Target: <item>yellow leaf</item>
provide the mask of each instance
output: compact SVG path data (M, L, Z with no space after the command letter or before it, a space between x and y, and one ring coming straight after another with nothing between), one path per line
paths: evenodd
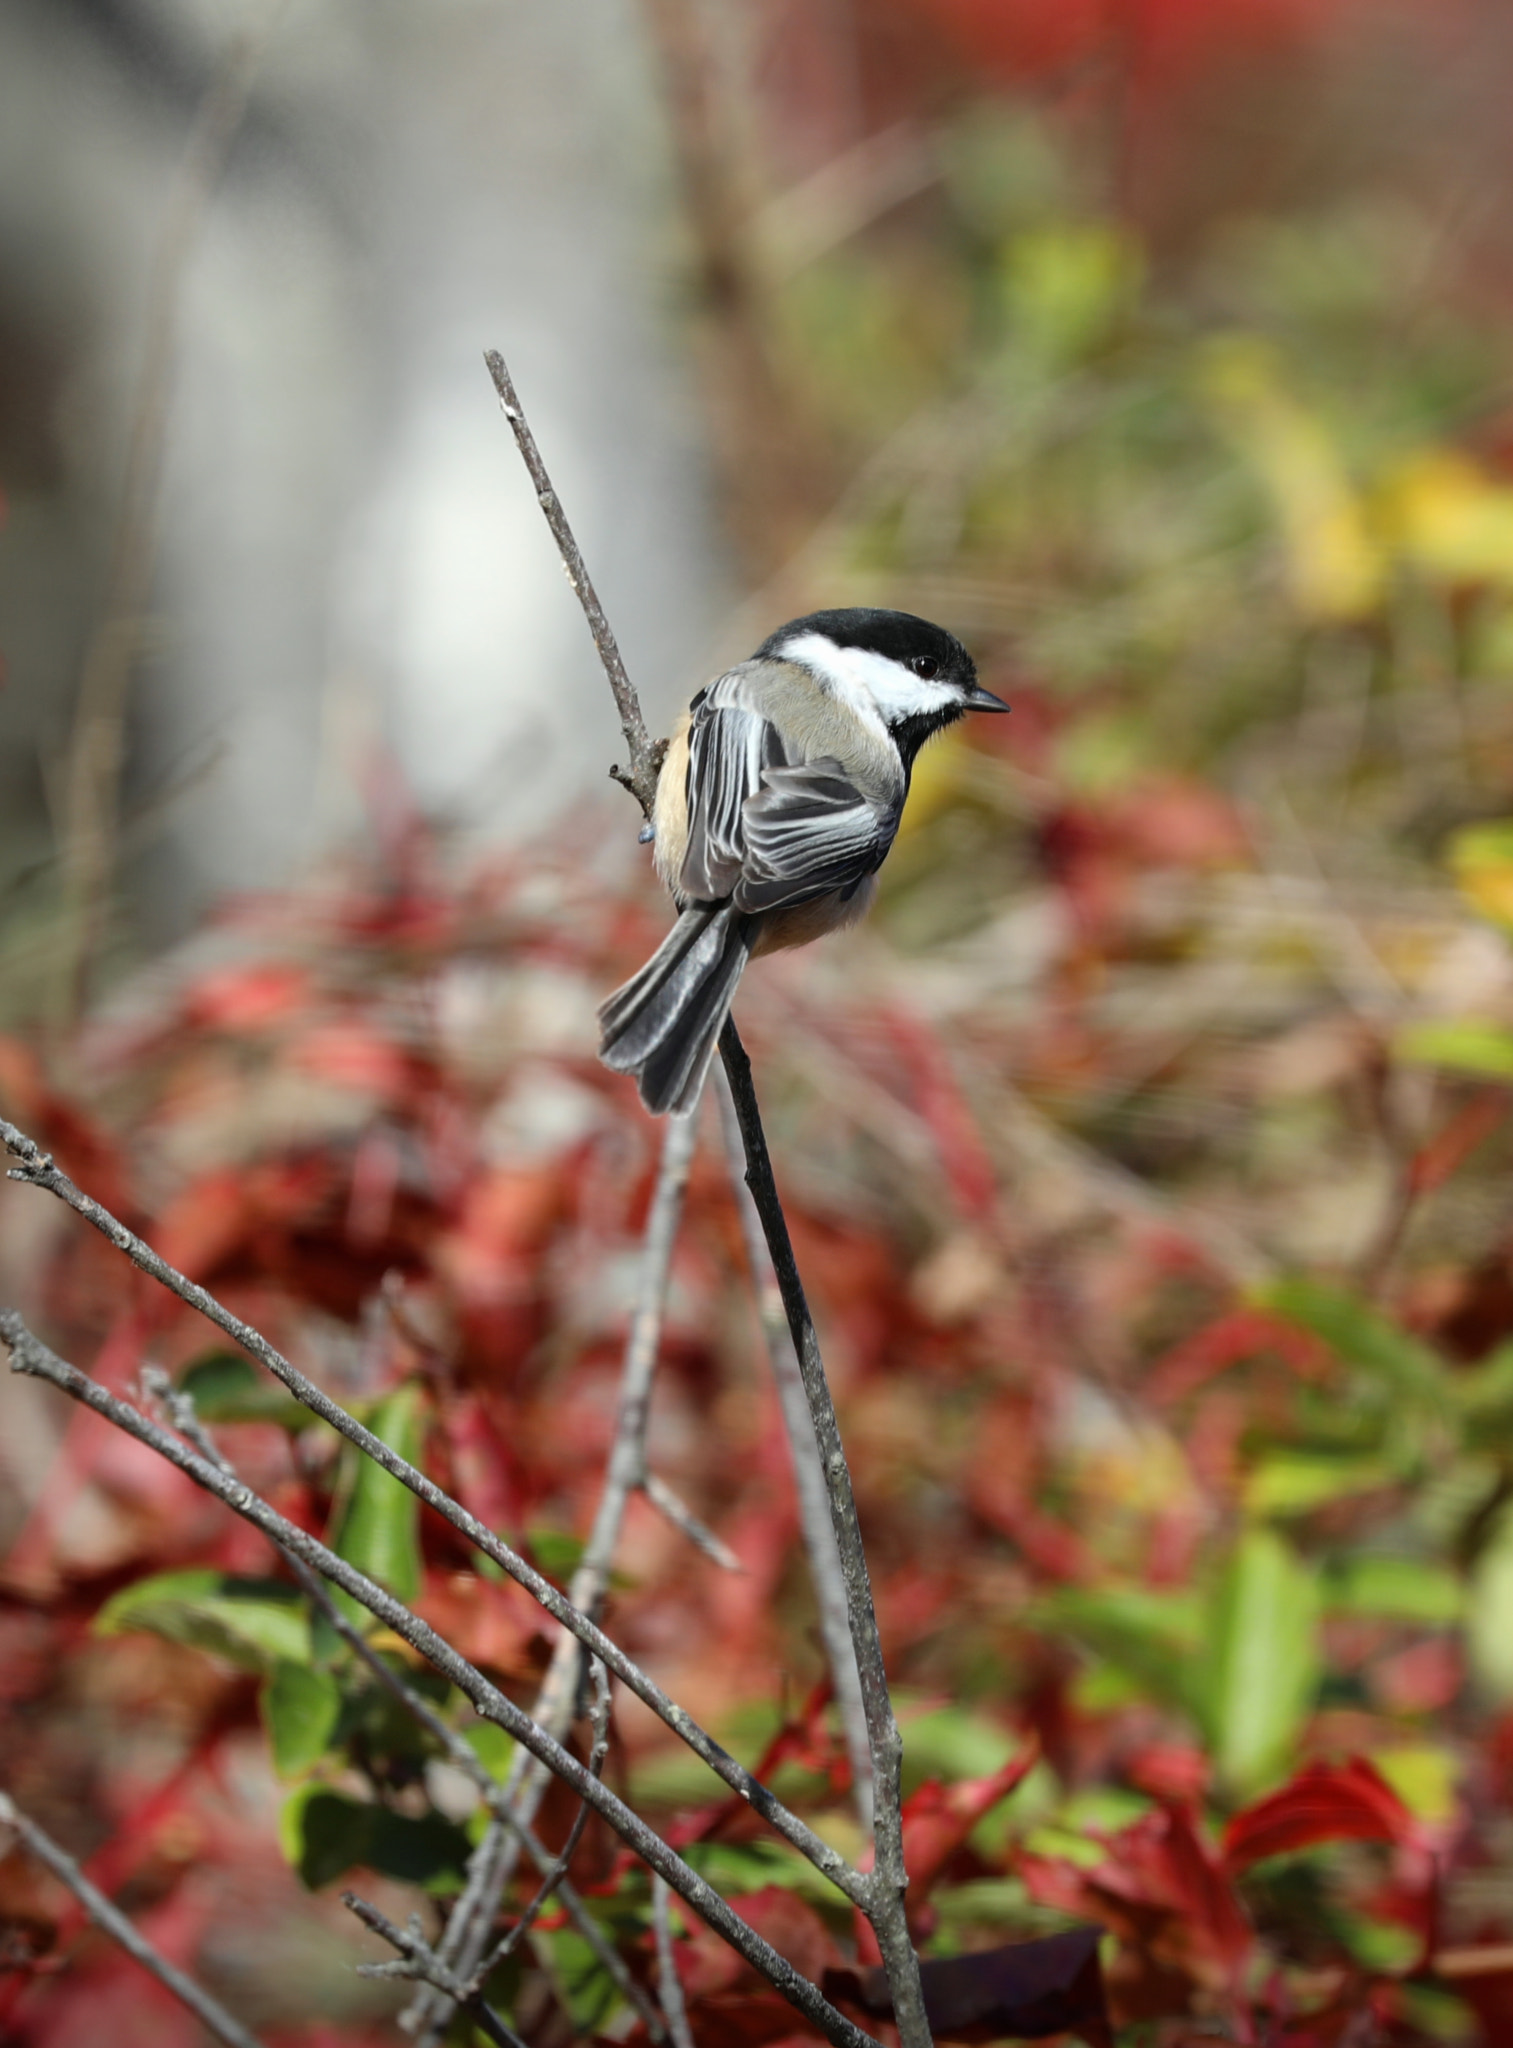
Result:
M1235 335L1210 344L1199 359L1200 384L1229 436L1259 474L1272 499L1284 543L1288 580L1295 605L1306 615L1322 619L1352 619L1369 614L1380 603L1386 563L1368 527L1364 507L1325 424L1284 388L1274 351L1257 336Z
M1513 584L1513 490L1492 480L1471 458L1456 450L1430 447L1405 460L1383 479L1374 495L1373 523L1388 547L1428 578L1450 583Z

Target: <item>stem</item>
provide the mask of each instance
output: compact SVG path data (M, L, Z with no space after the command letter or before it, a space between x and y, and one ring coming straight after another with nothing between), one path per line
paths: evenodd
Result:
M833 1691L852 1771L853 1799L863 1826L870 1834L873 1824L874 1789L869 1731L850 1626L845 1583L806 1391L757 1210L742 1175L743 1144L727 1076L718 1075L718 1100L724 1139L759 1315L790 1446L800 1520Z
M932 2039L904 1907L906 1882L901 1817L901 1739L891 1705L870 1582L847 1462L818 1342L772 1170L748 1058L732 1017L727 1019L719 1042L746 1156L746 1181L762 1224L804 1383L839 1555L873 1766L875 1857L868 1898L862 1906L875 1931L891 1991L902 2048L931 2048Z
M545 466L502 354L488 349L484 359L535 490L539 504L558 547L568 579L582 607L615 702L630 755L630 771L612 768L609 774L636 796L647 818L652 814L657 778L666 744L651 741L636 693L570 525Z
M228 2048L261 2048L256 2038L231 2017L218 2002L168 1960L138 1931L129 1919L86 1877L76 1862L0 1790L0 1824L14 1830L31 1853L78 1898L89 1917L151 1973Z

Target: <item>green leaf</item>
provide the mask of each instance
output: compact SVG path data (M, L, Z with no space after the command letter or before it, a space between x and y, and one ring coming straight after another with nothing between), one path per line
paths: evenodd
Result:
M1462 1774L1462 1761L1450 1747L1425 1743L1375 1751L1370 1760L1413 1813L1430 1822L1443 1823L1454 1819L1458 1808L1457 1787Z
M240 1353L216 1352L195 1361L178 1380L178 1389L192 1398L198 1418L207 1424L270 1421L294 1432L315 1424L317 1418L285 1390L282 1385Z
M1446 1399L1445 1376L1435 1353L1369 1305L1345 1291L1307 1278L1289 1278L1267 1283L1257 1290L1255 1298L1263 1305L1319 1336L1340 1358L1378 1380L1395 1393L1440 1407Z
M919 1714L904 1711L905 1728L904 1787L910 1791L925 1778L938 1777L949 1782L988 1775L1002 1767L1019 1746L1019 1740L996 1719L966 1707L950 1706Z
M689 1844L684 1853L689 1863L724 1896L749 1895L771 1886L793 1891L826 1908L834 1903L835 1889L798 1851L783 1843L759 1839L744 1843L713 1842Z
M1133 1679L1145 1696L1194 1712L1198 1704L1194 1688L1194 1660L1201 1638L1204 1612L1198 1595L1184 1591L1163 1592L1137 1586L1063 1589L1034 1602L1026 1618L1034 1627L1072 1637L1096 1657Z
M1472 1571L1468 1597L1467 1638L1471 1667L1485 1693L1501 1705L1513 1698L1513 1509L1506 1509L1498 1516L1489 1540L1480 1552Z
M1243 1496L1246 1511L1258 1517L1306 1514L1333 1501L1391 1486L1403 1476L1397 1462L1380 1457L1343 1455L1298 1450L1280 1452L1260 1458L1246 1477Z
M413 1601L420 1589L421 1567L418 1539L419 1501L405 1486L360 1452L351 1453L356 1461L351 1487L333 1544L336 1553L405 1602ZM421 1447L423 1388L419 1382L410 1380L379 1403L367 1421L372 1432L409 1463L417 1464ZM357 1609L347 1595L337 1595L344 1605Z
M1275 1531L1263 1526L1247 1530L1236 1547L1213 1596L1196 1680L1202 1720L1221 1779L1229 1790L1246 1796L1281 1769L1311 1707L1320 1675L1317 1589L1311 1569Z
M1465 1588L1459 1576L1447 1567L1405 1557L1365 1553L1342 1558L1330 1571L1324 1584L1323 1603L1329 1612L1417 1622L1432 1627L1449 1627L1460 1621L1466 1606Z
M309 1785L296 1792L283 1808L279 1825L283 1850L308 1890L320 1889L358 1865L403 1883L418 1885L434 1892L451 1891L460 1883L469 1848L466 1835L455 1824L434 1813L414 1818L347 1797L321 1785Z
M542 1526L528 1532L527 1547L537 1570L550 1579L565 1584L581 1560L585 1546L584 1539L570 1533Z
M583 1937L569 1926L541 1934L537 1954L544 1953L561 2002L567 2008L577 2037L597 2035L620 2003L619 1991Z
M301 1664L280 1660L262 1689L261 1706L276 1769L282 1777L300 1776L312 1768L326 1753L340 1717L342 1702L341 1691L329 1673Z
M275 1580L233 1576L202 1568L158 1575L122 1589L104 1605L94 1620L95 1632L104 1635L145 1631L222 1657L245 1669L269 1674L280 1661L308 1665L311 1654L309 1621L302 1597L293 1587Z
M1426 1021L1402 1027L1393 1040L1393 1055L1399 1060L1496 1080L1513 1078L1513 1032L1491 1021L1469 1019L1450 1021Z

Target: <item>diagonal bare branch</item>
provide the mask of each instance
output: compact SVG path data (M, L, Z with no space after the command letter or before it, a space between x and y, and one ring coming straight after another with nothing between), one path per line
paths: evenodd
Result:
M12 1352L12 1368L47 1381L175 1465L201 1487L374 1614L456 1686L485 1718L495 1722L598 1812L632 1850L757 1971L840 2048L861 2048L873 2040L826 2001L820 1992L729 1907L677 1852L579 1761L403 1603L280 1514L252 1490L46 1347L13 1311L0 1311L0 1338Z
M517 1836L544 1879L555 1878L555 1892L579 1934L626 2001L635 2009L655 2041L665 2037L660 2015L567 1878L565 1864L547 1848L531 1827L516 1820L504 1787L486 1767L468 1742L380 1655L328 1593L322 1580L300 1557L284 1550L283 1554L306 1597L388 1693L441 1746L451 1765L472 1782L492 1815ZM165 1410L173 1427L190 1441L206 1460L233 1478L234 1469L197 1416L192 1398L176 1386L161 1367L149 1365L142 1370L143 1385Z
M856 1904L867 1897L868 1880L763 1786L582 1612L486 1526L303 1375L256 1330L171 1266L99 1204L82 1192L28 1136L0 1118L0 1142L21 1162L7 1176L48 1191L79 1213L140 1268L205 1317L284 1384L294 1396L445 1519L481 1553L492 1558L555 1619L595 1655L713 1771Z
M29 1851L77 1897L89 1917L156 1978L228 2048L260 2048L257 2038L241 2025L202 1987L166 1959L86 1876L77 1863L5 1793L0 1790L0 1825L13 1829Z

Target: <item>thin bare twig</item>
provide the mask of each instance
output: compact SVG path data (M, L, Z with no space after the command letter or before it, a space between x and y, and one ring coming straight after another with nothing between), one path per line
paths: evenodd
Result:
M648 1502L704 1555L721 1568L735 1574L743 1574L746 1568L737 1554L701 1520L658 1474L646 1470L642 1477L640 1489Z
M653 1921L658 1962L658 1989L668 2033L675 2048L696 2048L688 2021L682 1985L677 1973L670 1922L669 1889L660 1877L654 1874L652 1880Z
M12 1352L12 1368L47 1381L173 1463L194 1482L373 1613L470 1699L478 1712L501 1727L599 1813L634 1852L665 1880L717 1933L840 2048L860 2048L871 2039L827 2002L819 1991L736 1914L690 1866L626 1804L403 1603L287 1519L249 1488L44 1346L15 1312L0 1310L0 1339Z
M557 1621L578 1639L729 1786L855 1903L861 1903L867 1883L844 1858L779 1801L584 1614L487 1527L304 1376L260 1334L164 1260L99 1204L83 1193L28 1136L0 1118L0 1141L21 1164L6 1176L46 1190L75 1210L141 1269L204 1316L286 1386L293 1395L444 1518L481 1553L492 1558Z
M903 1902L907 1880L903 1853L901 1775L902 1743L891 1705L869 1575L849 1473L813 1320L807 1303L772 1170L747 1056L732 1018L727 1018L719 1043L746 1157L746 1182L759 1215L787 1318L810 1412L840 1561L873 1766L875 1855L871 1895L863 1907L877 1934L903 2048L928 2048L932 2038Z
M790 1447L800 1523L816 1602L818 1623L852 1774L853 1800L864 1829L872 1829L874 1797L871 1747L849 1619L845 1583L807 1396L759 1216L743 1176L744 1150L728 1079L721 1068L715 1079L724 1144L759 1316Z
M550 1900L564 1882L588 1821L589 1807L581 1803L563 1847L518 1921L501 1939L488 1959L475 1970L471 1981L479 1987L502 1961L512 1954ZM611 1691L605 1667L595 1659L590 1664L595 1697L590 1715L594 1739L587 1767L595 1779L601 1778L609 1747Z
M569 1585L568 1598L574 1609L597 1620L608 1586L629 1500L646 1480L645 1438L672 1256L696 1138L695 1119L675 1119L667 1124L639 1260L637 1297L626 1339L616 1428L594 1523ZM450 1917L440 1951L456 1974L470 1979L477 1969L515 1863L514 1839L501 1827L484 1838L476 1866ZM579 1635L561 1635L532 1710L536 1723L560 1737L575 1716L583 1669ZM546 1774L522 1756L511 1771L507 1786L515 1819L533 1821L545 1788ZM446 2017L439 2001L422 1993L407 2015L421 2048L436 2040Z
M659 2014L566 1876L566 1866L529 1827L515 1819L504 1787L490 1772L473 1749L391 1665L383 1659L329 1594L319 1576L297 1555L282 1551L305 1595L380 1684L442 1748L451 1764L473 1783L492 1815L517 1834L544 1879L555 1876L555 1892L578 1932L622 1995L637 2012L655 2041L664 2038ZM175 1386L163 1368L148 1364L140 1374L147 1391L161 1403L173 1427L224 1473L234 1477L234 1469L198 1418L192 1397ZM603 1666L595 1659L594 1670L602 1674Z
M412 1915L407 1928L401 1928L359 1895L349 1890L341 1894L342 1902L359 1920L397 1950L395 1962L358 1964L357 1974L372 1978L406 1977L419 1979L435 1986L468 2011L469 2018L500 2048L526 2048L526 2044L478 1994L471 1991L446 1969L425 1937L417 1916Z
M651 815L665 743L651 741L636 692L628 676L614 636L565 513L543 461L504 360L496 350L485 351L485 361L573 589L579 599L617 706L630 756L629 772L613 766L609 773L635 796L647 818Z
M167 1959L136 1928L128 1918L86 1877L76 1862L6 1794L0 1790L0 1825L13 1829L30 1852L77 1897L89 1917L155 1977L228 2048L260 2048L257 2038L231 2017L217 2001Z

